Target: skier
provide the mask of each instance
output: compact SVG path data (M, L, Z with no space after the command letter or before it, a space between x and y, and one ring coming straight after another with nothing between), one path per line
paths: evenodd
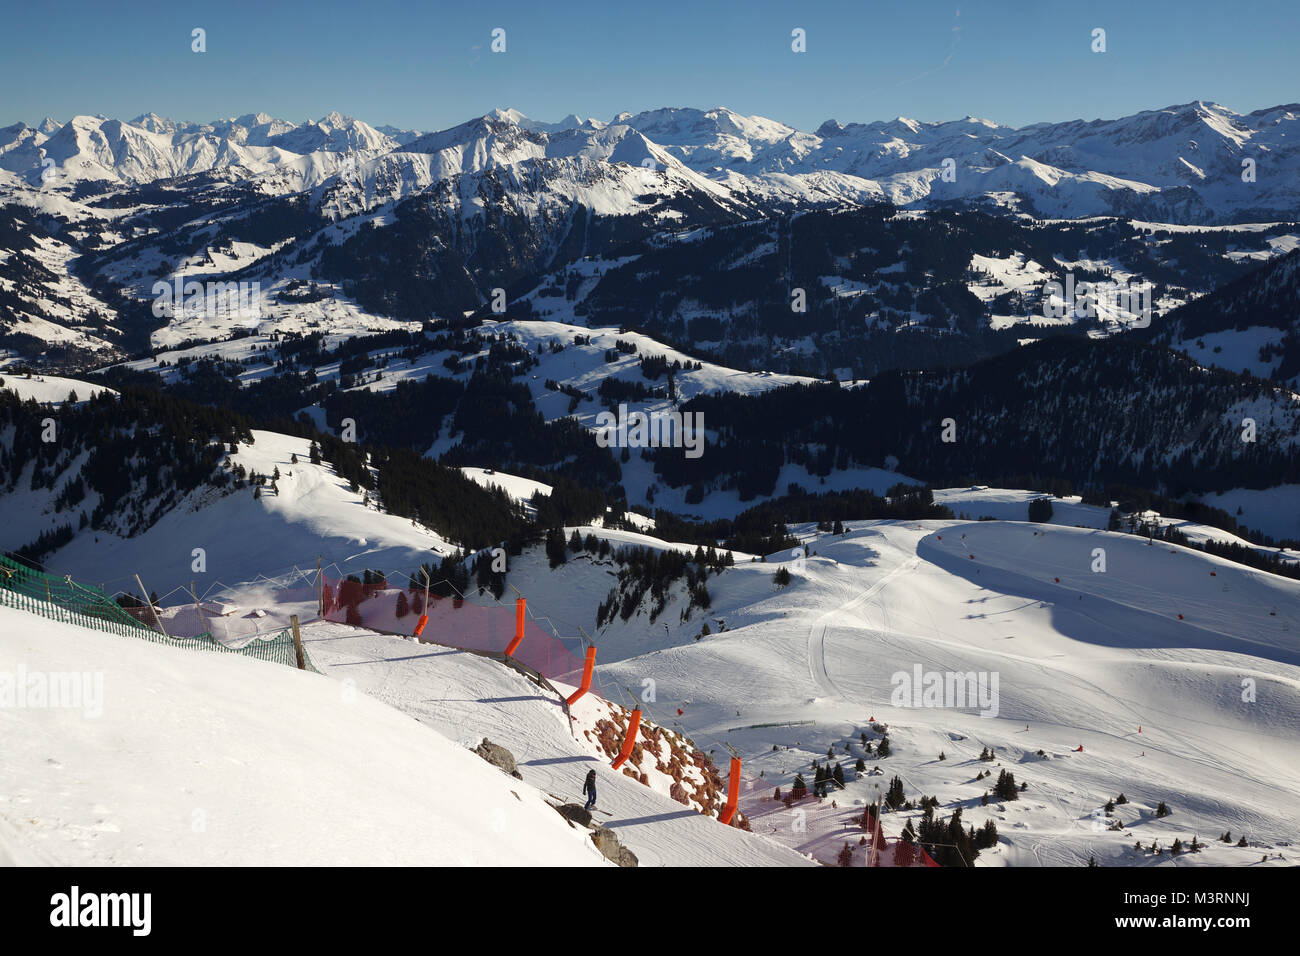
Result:
M588 799L584 809L589 811L594 808L597 800L596 781L596 772L593 768L587 775L583 787L583 794L588 795Z

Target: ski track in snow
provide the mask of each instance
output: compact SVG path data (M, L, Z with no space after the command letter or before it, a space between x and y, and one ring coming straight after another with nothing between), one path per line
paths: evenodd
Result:
M809 674L829 693L844 696L835 683L826 664L825 651L826 635L831 620L866 604L888 585L893 579L916 569L920 562L920 558L913 558L888 573L865 591L836 608L826 612L809 630Z

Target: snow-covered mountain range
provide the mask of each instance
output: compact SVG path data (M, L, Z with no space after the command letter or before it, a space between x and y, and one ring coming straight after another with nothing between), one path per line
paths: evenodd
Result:
M1115 119L1033 124L1019 129L973 117L935 123L908 119L844 124L828 119L814 133L725 109L668 108L615 115L609 123L570 116L555 124L534 121L515 110L502 108L449 129L425 134L375 126L335 113L300 125L258 113L206 123L183 122L147 114L128 121L80 115L60 124L48 118L35 127L20 122L0 131L0 167L30 185L89 181L130 186L199 173L228 172L241 177L266 176L269 191L310 189L341 173L364 186L364 202L386 201L447 176L545 159L573 158L648 167L699 184L736 202L833 203L887 200L900 205L988 197L1043 216L1064 217L1126 213L1185 223L1286 217L1300 200L1299 160L1288 147L1295 139L1300 105L1288 104L1241 114L1214 103L1197 101ZM1253 175L1243 176L1245 160L1253 164Z

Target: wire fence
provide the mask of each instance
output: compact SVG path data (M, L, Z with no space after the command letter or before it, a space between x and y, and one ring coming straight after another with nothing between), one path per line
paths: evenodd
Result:
M0 555L0 604L59 622L186 649L235 654L297 668L297 650L291 633L288 628L267 636L257 635L239 647L220 643L209 631L189 636L170 636L141 619L154 617L149 607L125 609L101 590L72 581L71 576L55 577ZM319 673L303 650L306 669Z

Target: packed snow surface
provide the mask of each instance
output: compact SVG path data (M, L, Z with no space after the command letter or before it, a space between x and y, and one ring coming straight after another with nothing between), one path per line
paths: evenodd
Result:
M604 861L582 831L571 829L532 786L514 780L436 731L337 680L255 660L194 652L55 622L0 606L0 694L5 680L46 681L53 675L85 676L102 694L86 694L72 706L44 706L0 696L0 863L60 865L600 865Z

